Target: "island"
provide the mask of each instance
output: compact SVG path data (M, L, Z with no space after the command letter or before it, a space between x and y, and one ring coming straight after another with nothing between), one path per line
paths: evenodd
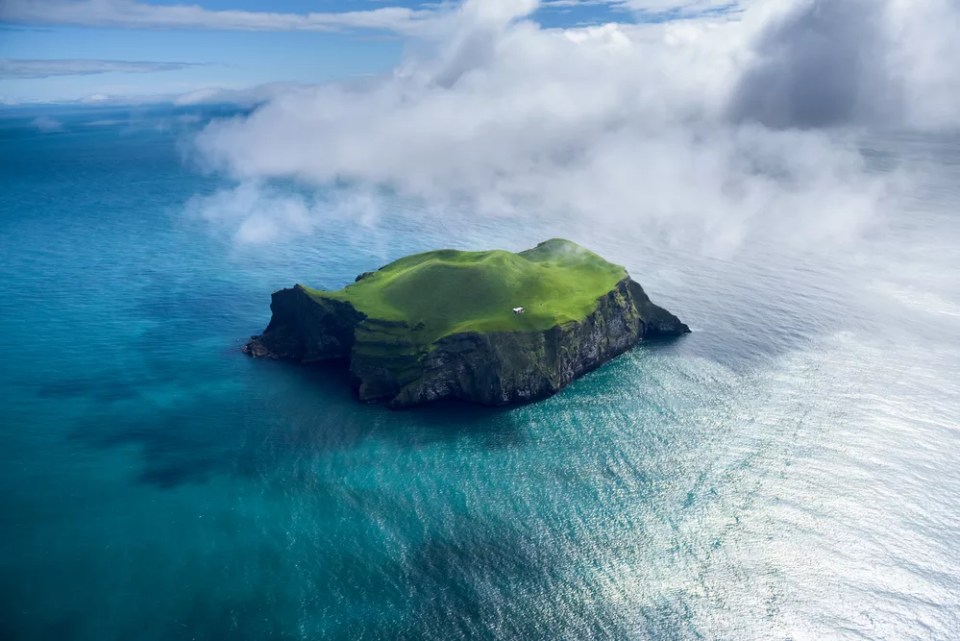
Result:
M570 241L554 238L523 252L438 250L405 257L374 271L361 274L354 283L338 291L319 291L299 284L272 294L272 317L263 334L252 337L243 350L252 357L294 360L302 364L342 360L360 400L400 408L447 399L497 406L533 401L552 395L579 377L648 339L680 336L691 331L676 316L655 304L623 268Z

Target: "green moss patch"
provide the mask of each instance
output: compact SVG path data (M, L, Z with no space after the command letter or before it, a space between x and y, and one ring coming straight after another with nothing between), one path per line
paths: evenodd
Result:
M371 320L402 321L408 325L402 331L404 340L424 345L448 335L464 332L541 331L566 322L582 320L596 309L598 299L611 291L627 274L626 270L569 241L556 239L539 244L536 248L516 254L501 250L478 252L440 250L405 257L390 264L339 291L305 290L316 300L330 299L348 302ZM389 327L369 327L371 333L388 340L396 331ZM524 314L514 314L514 307L524 307Z

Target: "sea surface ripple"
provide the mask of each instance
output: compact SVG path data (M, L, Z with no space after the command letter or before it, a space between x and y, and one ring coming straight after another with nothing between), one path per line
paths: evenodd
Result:
M694 327L683 341L639 347L542 403L506 410L445 406L398 412L357 404L336 372L246 359L238 346L267 322L270 291L298 282L335 288L388 259L439 245L523 249L544 233L504 219L423 223L416 209L399 202L395 214L369 224L332 219L313 234L258 248L238 247L192 211L191 203L226 184L185 164L175 114L141 114L143 121L96 125L79 112L58 133L43 133L9 117L0 128L0 534L0 637L7 639L357 639L960 640L960 178L960 141L890 134L863 143L878 173L906 163L925 179L897 217L882 221L844 251L754 242L747 251L719 257L636 231L579 235L576 227L556 229L626 265L652 295Z

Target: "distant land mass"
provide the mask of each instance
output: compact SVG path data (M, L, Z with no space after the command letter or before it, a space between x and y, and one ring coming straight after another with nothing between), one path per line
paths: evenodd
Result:
M583 374L594 369L646 339L679 336L691 330L674 315L652 303L640 285L622 268L570 241L553 238L519 254L500 250L477 252L441 250L412 255L357 277L356 282L338 291L320 291L299 285L272 294L272 319L262 335L253 337L243 348L250 356L292 360L303 363L343 360L360 400L401 408L448 398L494 406L527 402L552 395Z

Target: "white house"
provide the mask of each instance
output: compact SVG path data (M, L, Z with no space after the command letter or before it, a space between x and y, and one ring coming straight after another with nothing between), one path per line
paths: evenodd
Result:
M512 309L512 310L515 315L519 315L524 314L525 310L523 307L516 307Z

